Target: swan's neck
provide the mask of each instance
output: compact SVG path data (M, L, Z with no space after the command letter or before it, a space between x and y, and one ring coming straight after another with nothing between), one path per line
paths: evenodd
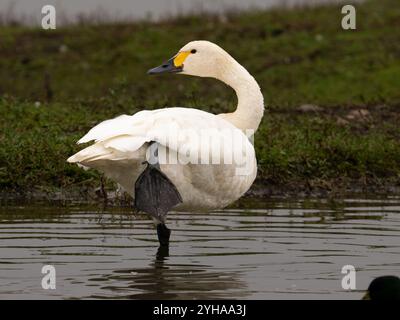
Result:
M264 100L260 88L255 79L251 76L247 70L232 58L223 69L222 67L219 77L219 79L234 89L237 95L238 101L237 109L233 113L221 114L222 117L230 122L240 129L243 130L252 130L256 131L262 119L264 111Z

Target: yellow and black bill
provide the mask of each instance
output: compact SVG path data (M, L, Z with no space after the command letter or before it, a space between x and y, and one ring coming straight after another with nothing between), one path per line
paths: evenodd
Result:
M147 73L151 75L153 74L170 73L177 73L183 71L183 67L184 67L183 63L184 61L190 53L191 52L182 51L161 65L152 69L150 69Z

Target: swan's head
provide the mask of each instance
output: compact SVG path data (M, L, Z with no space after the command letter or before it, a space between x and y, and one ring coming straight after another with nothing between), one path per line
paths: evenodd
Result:
M195 76L219 78L219 74L221 73L221 68L224 68L233 59L227 52L217 45L211 42L202 40L200 41L194 41L190 42L180 49L176 55L161 65L148 71L148 74L173 73L178 73Z

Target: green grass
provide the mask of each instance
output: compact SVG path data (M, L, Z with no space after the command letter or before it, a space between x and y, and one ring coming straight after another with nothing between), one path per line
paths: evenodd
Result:
M357 31L343 31L340 26L340 6L250 12L243 14L230 13L224 19L210 15L182 17L154 24L145 22L92 26L87 24L71 26L49 31L16 26L0 27L0 189L27 190L34 188L55 189L69 187L89 188L98 185L99 175L92 171L86 172L65 162L66 158L78 150L75 141L98 122L124 113L131 114L140 110L176 106L194 107L217 113L235 109L236 99L232 90L214 80L172 75L157 77L148 77L145 72L170 57L189 40L206 39L217 43L228 51L255 76L264 94L267 112L254 140L259 160L259 185L284 185L295 182L331 186L333 181L361 181L368 184L387 182L400 184L400 7L397 0L376 0L357 5ZM368 119L341 121L352 109L368 109L370 113ZM296 108L305 103L316 104L322 108L319 112L300 113Z

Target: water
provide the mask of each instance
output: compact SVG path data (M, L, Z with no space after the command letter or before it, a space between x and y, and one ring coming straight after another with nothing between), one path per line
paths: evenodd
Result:
M272 201L250 200L240 202L238 208L203 214L171 213L169 219L172 235L169 256L164 253L157 254L158 244L153 226L146 216L133 216L127 208L102 209L84 206L0 206L0 299L74 299L78 298L181 299L221 298L270 299L360 299L369 282L376 276L388 274L400 275L400 199L393 198L383 200L374 199L314 200L276 200ZM342 265L355 265L357 290L347 291L341 289ZM44 290L41 286L41 269L46 263L56 267L56 290Z
M0 13L4 13L7 18L29 24L37 24L42 20L41 8L45 5L54 5L57 12L58 21L62 23L63 20L74 21L80 15L96 17L105 20L147 19L158 20L165 17L201 11L219 13L229 9L245 9L258 8L265 9L280 5L290 6L306 4L312 5L331 2L335 3L344 2L344 0L234 0L130 0L70 0L66 1L58 0L0 0Z

